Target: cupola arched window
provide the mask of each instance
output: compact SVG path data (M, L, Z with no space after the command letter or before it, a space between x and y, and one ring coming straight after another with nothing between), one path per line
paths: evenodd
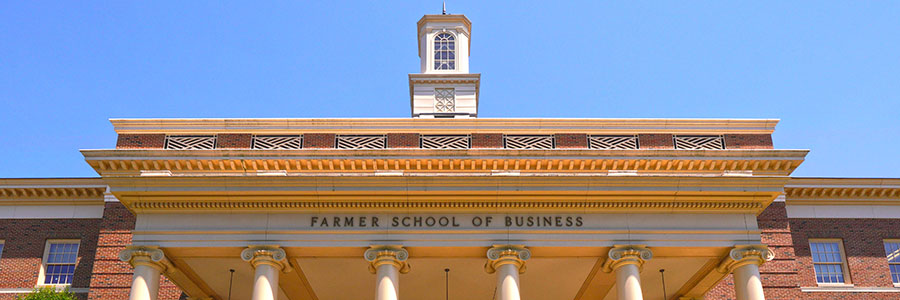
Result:
M455 38L452 34L444 32L436 35L434 39L434 70L455 70Z

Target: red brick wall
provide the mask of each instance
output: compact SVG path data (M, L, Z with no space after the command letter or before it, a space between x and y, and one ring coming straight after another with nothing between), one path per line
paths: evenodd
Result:
M503 135L498 133L494 134L494 133L489 134L481 133L473 133L471 136L471 148L503 148Z
M135 218L122 204L110 202L106 205L97 243L97 250L94 257L95 264L92 276L90 280L90 291L88 299L93 300L122 299L128 299L132 277L132 268L129 264L118 259L119 252L132 243L132 231L135 225ZM163 275L160 284L159 299L173 300L180 299L182 292Z
M252 138L252 134L217 134L216 148L219 149L225 148L226 149L247 149L251 148Z
M303 148L321 148L319 149L335 148L335 134L323 133L308 133L303 135Z
M772 149L774 148L771 134L725 134L724 137L726 149Z
M132 266L118 260L118 252L131 242L131 232L134 227L134 217L119 203L107 203L103 219L0 219L0 239L6 240L0 260L0 288L34 288L37 283L47 239L79 239L80 243L75 273L72 288L90 288L89 294L77 294L84 299L111 300L128 299L132 274ZM181 297L181 291L163 276L159 299L173 300ZM0 294L0 300L15 299L17 294Z
M387 136L387 148L419 148L419 133L388 133Z
M116 149L160 149L164 148L166 134L118 134Z
M850 274L850 282L858 287L893 287L884 250L883 240L900 238L900 219L790 219L794 244L796 253L801 286L816 286L816 284L809 246L809 239L821 238L830 239L842 239ZM892 299L899 299L900 295L894 294Z
M641 149L674 149L674 138L672 134L638 134L639 148Z
M561 149L584 149L588 148L587 139L587 134L555 134L556 148Z
M857 287L893 287L885 255L883 245L883 239L894 239L900 237L900 219L788 219L783 201L773 204L757 217L762 236L762 242L768 245L775 253L775 259L763 265L760 271L767 299L898 299L898 293L863 293L801 292L799 287L817 287L809 246L809 238L839 238L843 240L852 283ZM708 293L706 299L734 299L733 280L730 274Z
M0 258L0 288L33 288L37 284L47 239L75 239L80 240L78 255L72 288L85 288L89 286L94 260L94 254L101 222L97 219L0 219L0 239L5 240L3 252ZM16 294L0 294L0 299L15 299Z

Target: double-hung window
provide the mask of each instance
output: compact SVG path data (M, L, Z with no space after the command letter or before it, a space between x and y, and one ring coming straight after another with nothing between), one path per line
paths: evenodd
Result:
M817 239L815 240L810 240L810 247L813 264L815 271L817 283L822 284L850 284L845 257L841 240L835 239Z
M900 285L900 240L886 240L884 244L886 255L888 262L893 283L896 285Z
M68 285L72 283L76 266L79 246L79 240L48 240L46 245L40 284L47 285Z

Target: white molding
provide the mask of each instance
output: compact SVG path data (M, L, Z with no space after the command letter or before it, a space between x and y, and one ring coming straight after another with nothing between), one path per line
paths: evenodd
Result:
M887 219L896 219L900 212L900 206L894 205L792 205L788 200L786 207L788 218L864 218Z
M528 133L532 134L573 132L592 134L625 134L648 133L697 134L748 133L771 134L778 123L778 119L600 119L578 118L488 118L464 119L365 118L325 119L114 119L110 120L118 134L129 133L178 133L191 134L232 132L266 134L291 134L320 132L341 133L352 131L357 134L399 132L437 133L448 134L452 132L487 132L502 131L509 134L518 133ZM470 79L478 74L435 74L410 74L410 76L447 76L458 75L459 79Z
M0 210L0 219L99 219L103 217L104 205L13 205L11 206L3 206Z
M801 287L801 292L805 292L809 293L814 292L833 292L856 293L900 293L900 288L892 287L857 287L851 285L847 286L831 286L809 287Z

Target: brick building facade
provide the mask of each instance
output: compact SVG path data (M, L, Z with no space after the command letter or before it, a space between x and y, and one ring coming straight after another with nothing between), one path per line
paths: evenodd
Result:
M411 118L369 119L112 119L118 138L113 149L81 150L87 164L97 172L98 178L0 179L0 300L12 299L37 287L69 288L83 299L302 300L415 299L583 300L802 299L900 299L900 179L790 177L810 151L774 148L772 137L778 119L477 119L481 75L467 71L471 22L463 15L425 15L417 24L422 73L408 75Z

